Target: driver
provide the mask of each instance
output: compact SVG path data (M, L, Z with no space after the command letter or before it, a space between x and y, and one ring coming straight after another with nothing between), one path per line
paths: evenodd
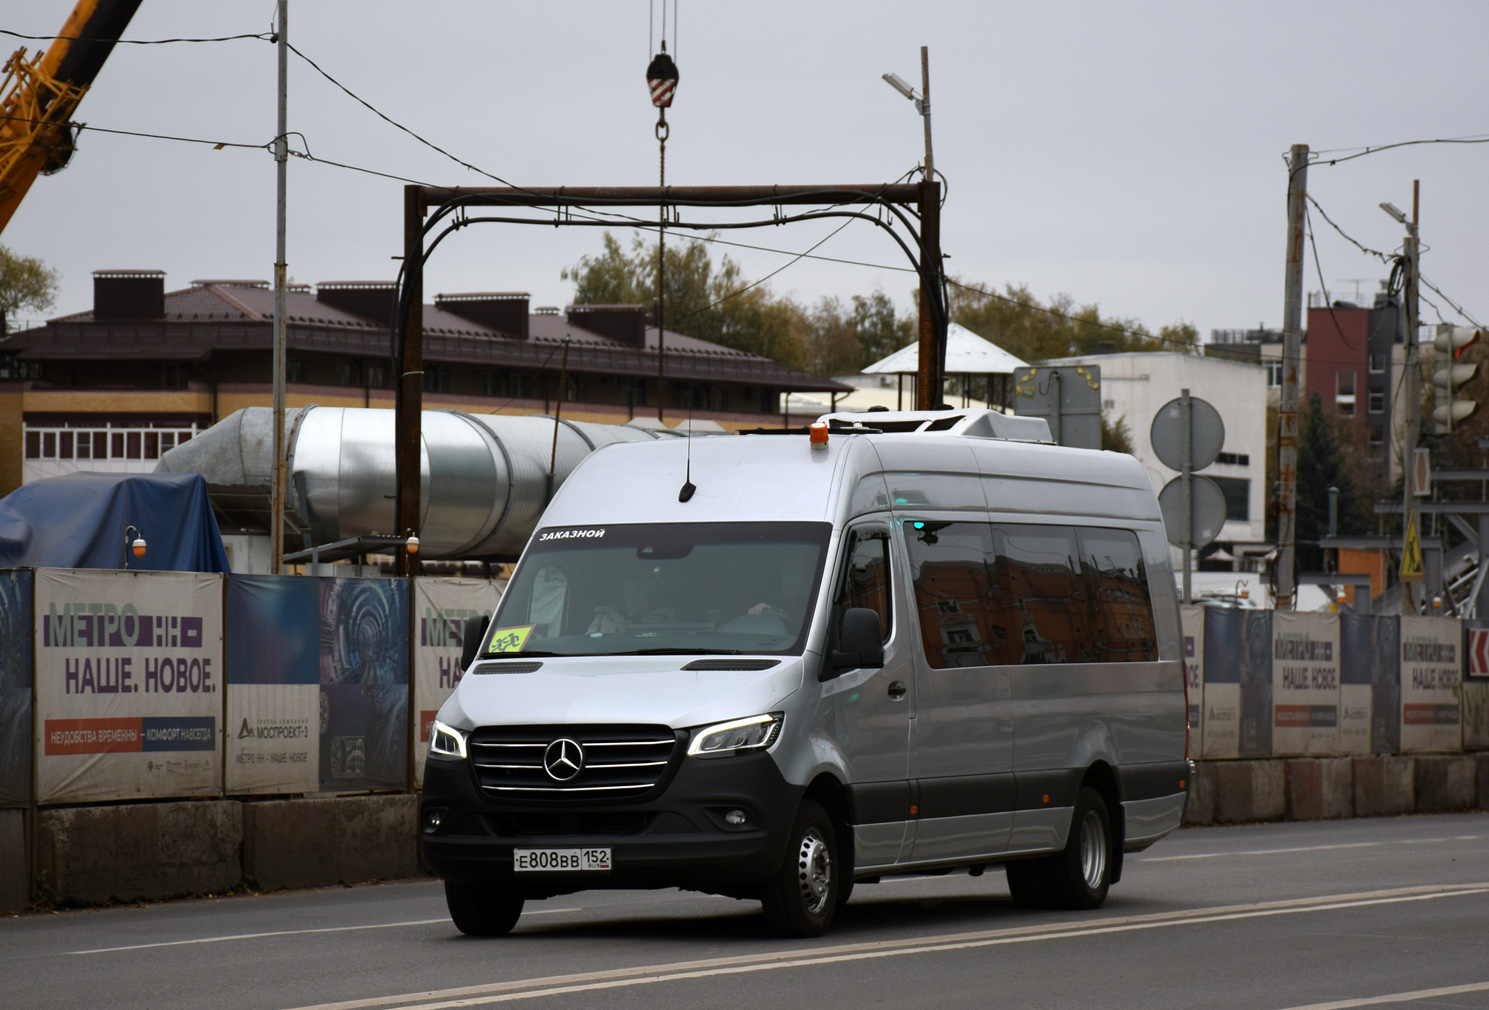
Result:
M603 605L595 609L595 615L587 630L588 634L608 634L626 631L632 624L663 623L676 620L676 613L672 608L656 603L661 588L659 579L642 576L629 576L621 581L620 602L614 605Z
M761 594L767 598L748 608L747 613L753 615L772 613L779 615L791 629L798 628L804 616L816 568L816 558L811 552L793 551L780 566L778 589Z

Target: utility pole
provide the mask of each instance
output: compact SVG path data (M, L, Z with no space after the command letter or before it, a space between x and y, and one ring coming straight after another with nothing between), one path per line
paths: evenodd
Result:
M393 318L392 322L401 332L396 408L396 461L395 524L394 535L404 537L417 534L421 525L422 417L422 391L424 379L422 344L423 253L424 186L406 185L404 204L404 295L406 310L402 319ZM416 575L417 561L406 551L398 551L398 575Z
M274 463L270 522L271 528L272 574L282 574L284 549L283 517L287 498L287 467L285 437L287 324L286 289L287 283L286 240L287 140L287 20L288 0L278 0L277 52L278 58L278 101L275 152L277 184L276 228L276 259L274 268L273 377L273 395Z
M923 118L925 145L925 171L919 204L922 244L922 267L919 328L920 346L918 360L917 409L932 410L941 402L944 364L940 327L936 325L931 308L939 294L934 288L940 284L940 253L939 232L940 188L935 178L931 123L928 47L923 45L920 50L922 71L922 97L916 104Z
M1275 605L1278 610L1288 610L1294 606L1295 578L1296 504L1299 388L1298 381L1301 360L1304 247L1308 145L1296 144L1290 149L1287 214L1288 218L1283 325L1282 385L1279 408L1278 462L1279 466L1277 572Z
M1419 180L1414 180L1411 219L1403 222L1408 232L1403 248L1406 265L1404 296L1406 363L1406 424L1403 436L1402 464L1403 472L1403 558L1410 531L1417 527L1418 517L1415 482L1415 452L1420 436L1420 367L1417 317L1418 311L1419 249ZM1417 611L1409 583L1403 582L1401 586L1401 614L1412 614ZM1416 530L1420 545L1420 529Z

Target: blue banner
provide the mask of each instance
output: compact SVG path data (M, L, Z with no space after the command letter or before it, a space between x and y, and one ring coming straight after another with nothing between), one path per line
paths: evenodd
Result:
M32 794L32 752L33 720L31 633L31 616L34 593L33 573L28 569L0 571L0 807L30 806Z
M1239 644L1240 721L1239 756L1245 758L1263 758L1272 757L1273 699L1272 652L1272 611L1241 609L1241 632Z
M409 648L410 582L405 579L320 579L319 667L321 690L320 741L320 780L322 792L407 788L410 675Z
M226 679L228 684L314 684L320 683L320 587L317 579L294 576L256 576L234 575L228 577L226 596Z

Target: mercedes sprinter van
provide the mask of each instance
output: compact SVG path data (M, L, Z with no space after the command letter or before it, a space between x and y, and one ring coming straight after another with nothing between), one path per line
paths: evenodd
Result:
M679 887L761 901L771 930L794 937L821 934L854 886L890 875L1004 866L1014 899L1024 905L1095 909L1120 877L1124 853L1141 850L1180 825L1189 776L1178 606L1160 511L1143 466L1130 455L1053 446L1044 421L981 410L827 415L806 434L758 434L608 445L586 457L549 503L488 626L468 629L466 673L433 725L419 813L424 860L444 881L453 923L467 934L507 933L528 900L593 888Z

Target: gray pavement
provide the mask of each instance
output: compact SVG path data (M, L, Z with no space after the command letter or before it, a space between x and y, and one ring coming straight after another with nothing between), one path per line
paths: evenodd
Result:
M480 940L463 937L448 923L438 883L415 882L0 918L0 1005L7 1008L102 1007L407 1010L517 1002L569 1008L690 1007L705 1005L848 1007L1217 1007L1253 1010L1382 1005L1489 1008L1489 813L1183 830L1128 860L1124 878L1097 913L1025 912L1012 906L1002 873L890 879L858 890L827 936L806 942L765 937L757 904L680 892L585 892L531 904L512 936Z

